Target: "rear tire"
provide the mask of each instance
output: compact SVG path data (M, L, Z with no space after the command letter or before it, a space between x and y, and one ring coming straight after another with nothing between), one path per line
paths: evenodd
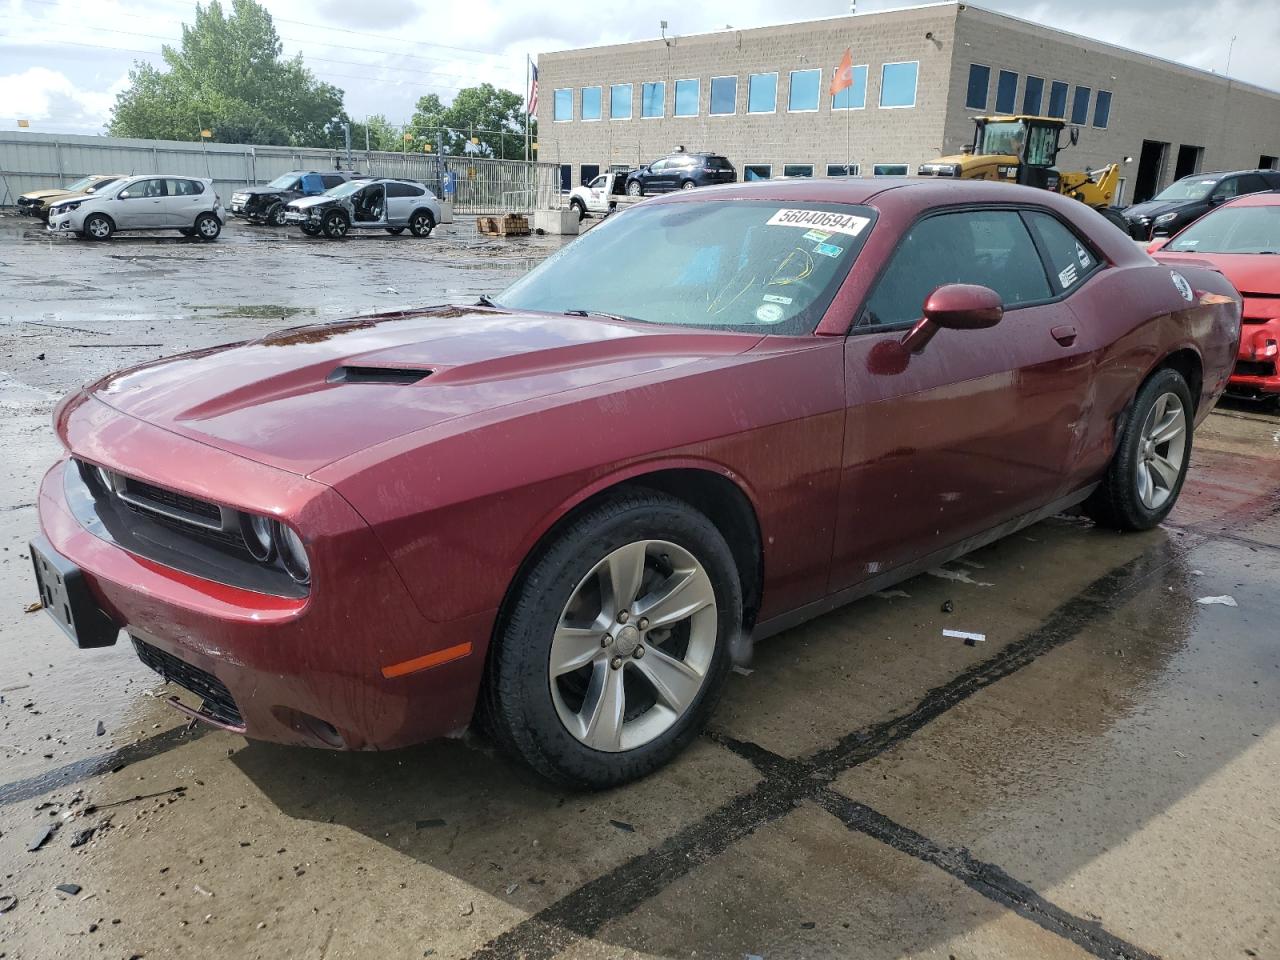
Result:
M632 197L639 197L644 195L643 187L639 181L632 181L626 185L626 193Z
M109 240L114 232L114 225L108 216L101 214L91 214L84 222L82 235L90 240L101 241Z
M587 217L585 205L579 200L575 199L570 202L570 209L576 212L578 221L581 222Z
M193 228L200 240L207 242L214 241L219 237L222 227L217 217L210 213L201 214L196 220Z
M1194 426L1192 397L1186 381L1178 371L1166 367L1153 374L1138 391L1119 438L1116 450L1100 485L1083 504L1085 514L1101 525L1124 531L1148 530L1159 524L1173 508L1180 493L1189 464Z
M339 210L332 210L325 216L322 225L322 229L325 236L331 239L341 239L346 236L350 228L350 223L345 213Z
M730 665L730 643L742 624L742 593L737 568L723 536L707 518L682 501L658 492L636 490L607 500L570 521L515 587L507 613L496 632L481 695L480 714L499 744L547 778L576 787L603 789L645 776L671 760L699 733L718 699Z
M433 214L428 210L417 210L411 216L409 222L409 228L415 237L422 238L429 237L436 224Z
M686 191L694 189L696 187L696 183L691 180L686 180L681 184L681 189Z

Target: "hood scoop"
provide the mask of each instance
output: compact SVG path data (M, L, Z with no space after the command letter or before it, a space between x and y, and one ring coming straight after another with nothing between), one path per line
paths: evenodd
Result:
M418 382L431 375L432 371L428 369L346 365L335 368L326 378L327 383L352 383L410 385Z

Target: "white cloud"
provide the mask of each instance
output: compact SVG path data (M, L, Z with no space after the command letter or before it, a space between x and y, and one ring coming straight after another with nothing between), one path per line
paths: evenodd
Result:
M0 102L9 106L16 118L30 119L36 129L46 126L46 121L55 120L60 127L81 132L100 132L118 91L124 88L127 78L123 77L103 91L86 89L72 81L65 73L40 66L29 68L22 72L0 77Z

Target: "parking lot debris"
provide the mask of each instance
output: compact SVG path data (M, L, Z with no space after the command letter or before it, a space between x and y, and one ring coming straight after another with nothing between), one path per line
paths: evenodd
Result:
M744 667L739 665L735 665L731 668L733 673L743 676L750 676L754 671L753 669Z
M1221 605L1231 607L1239 607L1237 602L1231 595L1224 595L1220 596L1210 596L1198 598L1196 602L1201 605Z
M416 829L421 830L442 827L447 825L446 820L439 818L416 820Z
M632 824L622 821L610 819L609 823L616 828L624 832L631 833L635 833L635 828Z
M98 828L95 826L78 831L74 834L70 844L70 848L76 848L82 846L91 840Z
M883 599L902 598L910 598L910 594L903 590L899 589L893 589L889 590L877 591L874 595Z
M106 729L105 725L103 721L99 720L97 723L96 728L95 735L100 737L106 735Z
M966 570L951 570L941 567L926 571L931 576L955 582L982 587L992 587L993 583L975 580Z
M27 849L28 852L35 852L41 849L48 841L56 831L60 824L56 821L47 824L35 837L29 845Z
M461 916L465 917L473 915L475 911L474 902L469 902L460 912Z
M506 895L510 896L512 894L517 890L520 885L520 882L513 882L508 884L505 890Z
M966 646L975 646L977 642L986 642L986 635L982 633L969 632L949 629L943 629L941 634L945 637L949 637L963 640Z
M0 915L9 912L16 908L19 902L16 896L8 894L0 895Z
M213 897L214 893L204 888L198 884L193 885L193 891L206 897Z
M24 612L30 614L38 611L44 608L44 605L42 601L38 601L27 604L24 609Z
M55 886L55 890L66 894L70 896L77 896L83 888L79 885L74 883L62 883Z
M941 612L949 614L954 612L954 605L952 600L948 599L943 602L941 608Z

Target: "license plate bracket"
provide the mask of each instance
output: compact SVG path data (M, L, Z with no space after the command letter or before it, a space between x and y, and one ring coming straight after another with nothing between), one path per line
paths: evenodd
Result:
M30 542L29 548L38 589L45 608L53 619L79 648L96 648L115 645L120 628L97 604L79 567L53 549L45 537L41 536Z

